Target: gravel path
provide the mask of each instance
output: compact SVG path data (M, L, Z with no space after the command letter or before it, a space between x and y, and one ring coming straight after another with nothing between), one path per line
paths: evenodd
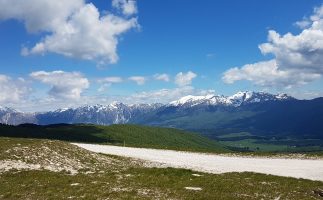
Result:
M297 159L273 158L247 157L228 156L209 154L199 153L183 152L168 150L162 150L139 148L122 147L105 145L84 144L76 143L72 143L75 145L94 152L128 157L150 161L159 163L163 166L169 167L191 169L196 171L212 173L219 174L217 173L236 172L253 172L298 178L323 181L323 160Z

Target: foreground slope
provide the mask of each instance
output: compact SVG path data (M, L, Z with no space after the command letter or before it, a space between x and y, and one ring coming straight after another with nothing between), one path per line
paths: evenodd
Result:
M186 150L195 151L218 152L226 152L228 150L216 142L200 135L179 130L170 128L162 128L132 125L113 125L109 126L87 125L75 125L61 124L57 125L41 126L28 124L18 126L0 125L0 136L13 137L35 138L52 139L76 142L97 143L103 143L117 145L123 145L135 147L157 148L164 149Z
M217 175L196 172L188 170L167 168L151 168L154 164L113 156L107 156L90 152L64 142L33 139L5 138L0 138L0 199L219 199L223 200L236 199L321 199L323 186L322 182L249 173L229 173ZM70 162L79 164L74 166L75 173L70 173ZM67 167L67 170L55 170L56 168L47 166L58 166L62 168ZM2 169L5 164L6 170Z

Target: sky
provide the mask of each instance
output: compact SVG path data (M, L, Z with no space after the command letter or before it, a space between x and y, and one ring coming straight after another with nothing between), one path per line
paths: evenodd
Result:
M106 104L116 101L127 103L166 103L186 95L231 95L239 91L262 91L272 93L285 93L300 99L310 99L323 96L323 0L273 0L269 1L263 0L200 0L70 0L0 0L0 106L12 107L26 112L51 110L88 104Z

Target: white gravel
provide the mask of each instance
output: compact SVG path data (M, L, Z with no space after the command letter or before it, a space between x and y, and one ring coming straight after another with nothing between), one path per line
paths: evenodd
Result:
M21 161L7 160L1 160L0 163L0 173L9 171L13 169L18 170L38 170L42 167L40 165L30 164Z
M46 165L34 164L26 163L22 161L18 160L0 160L0 175L2 172L6 172L12 170L19 170L17 171L24 170L43 170L43 169L55 172L68 171L72 174L70 175L74 175L78 173L78 171L72 168L67 166L61 167L54 164L50 165Z
M162 150L139 148L122 147L106 145L83 144L77 143L72 143L75 145L94 152L128 157L145 160L158 163L165 167L169 167L191 169L196 171L219 174L219 173L234 172L254 172L289 177L323 181L323 160L299 159L275 158L253 157L249 157L227 156L211 154L184 152L168 150Z
M200 191L203 189L199 187L183 187L188 190Z

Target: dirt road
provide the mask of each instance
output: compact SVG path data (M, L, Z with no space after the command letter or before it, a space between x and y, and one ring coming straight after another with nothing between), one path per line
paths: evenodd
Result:
M105 145L101 145L73 143L75 145L94 152L115 155L128 157L145 160L158 163L166 167L182 168L195 170L196 171L212 173L219 174L217 173L236 172L253 172L298 178L323 181L323 160L297 159L273 158L249 157L227 156L211 154L184 152L168 150L162 150L139 148L122 147Z

